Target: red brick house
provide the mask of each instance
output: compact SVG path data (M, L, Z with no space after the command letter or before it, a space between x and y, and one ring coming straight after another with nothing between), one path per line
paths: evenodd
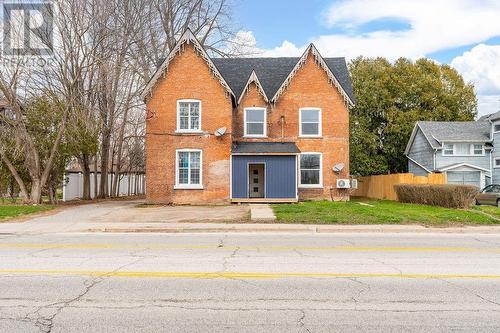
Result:
M349 178L349 118L348 107L354 101L350 79L344 58L323 58L312 43L300 58L210 58L189 29L161 65L146 87L143 96L147 106L146 145L146 190L148 202L187 204L260 201L265 202L291 202L303 199L340 199L348 197L348 191L336 180Z

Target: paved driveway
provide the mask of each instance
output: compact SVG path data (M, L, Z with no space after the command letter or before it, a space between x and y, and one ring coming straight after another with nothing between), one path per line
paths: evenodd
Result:
M174 226L186 222L202 222L215 221L222 222L243 220L249 215L249 207L245 205L209 206L141 206L142 201L109 201L92 204L87 204L64 208L60 211L50 215L32 218L23 223L0 223L0 233L16 233L73 232L111 228L156 227L160 225L167 225Z

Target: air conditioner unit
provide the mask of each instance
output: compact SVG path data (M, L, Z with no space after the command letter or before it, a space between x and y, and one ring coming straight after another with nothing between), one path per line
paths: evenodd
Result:
M351 188L353 189L357 189L358 187L358 180L356 179L351 179Z
M339 189L346 189L350 188L350 180L348 179L337 179L336 186Z

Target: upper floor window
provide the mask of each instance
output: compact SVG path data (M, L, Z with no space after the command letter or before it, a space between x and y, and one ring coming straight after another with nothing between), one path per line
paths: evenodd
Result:
M178 100L177 105L177 132L201 132L201 102L197 100Z
M317 108L301 108L299 111L299 135L305 137L317 137L321 136L322 132L321 123L321 109Z
M244 136L251 137L266 137L267 133L266 124L267 119L266 108L244 108Z
M457 143L453 144L443 144L443 155L452 156L474 156L472 155L480 156L484 155L484 145L482 144Z
M496 134L496 132L500 132L500 124L494 124L493 126L493 130Z
M175 188L202 188L202 151L197 149L182 149L176 151L176 184Z

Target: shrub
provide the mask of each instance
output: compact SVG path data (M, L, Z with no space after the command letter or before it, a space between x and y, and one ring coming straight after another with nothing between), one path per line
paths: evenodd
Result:
M398 184L394 186L399 202L421 204L451 208L468 208L471 206L478 191L477 187L466 185L438 184L434 185L428 184Z

